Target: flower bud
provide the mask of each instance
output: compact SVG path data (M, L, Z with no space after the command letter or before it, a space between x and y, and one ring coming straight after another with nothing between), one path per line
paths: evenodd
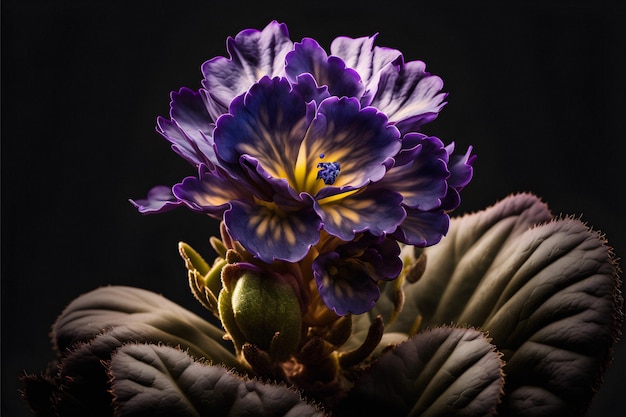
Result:
M233 340L239 353L244 343L250 343L269 353L272 360L279 361L287 360L297 349L300 339L302 323L300 304L291 286L276 274L268 273L264 271L240 270L240 276L222 289L219 298L220 319ZM225 274L231 274L236 265L227 265Z

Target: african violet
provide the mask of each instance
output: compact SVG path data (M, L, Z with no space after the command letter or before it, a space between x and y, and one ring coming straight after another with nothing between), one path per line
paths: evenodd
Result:
M222 325L222 329L152 292L132 287L114 286L98 288L73 300L53 325L52 338L58 357L46 372L23 377L23 396L36 413L43 416L202 416L215 415L308 416L354 416L381 411L390 416L584 415L601 380L623 320L619 268L604 238L574 217L553 217L546 204L532 194L514 194L482 211L450 219L449 214L460 205L460 192L472 179L474 158L471 148L457 155L455 146L419 132L422 126L435 118L445 104L441 78L428 73L421 61L406 61L398 50L374 46L375 37L334 39L329 54L312 38L293 43L284 24L273 22L261 31L248 29L227 40L228 57L216 57L202 64L203 89L172 92L170 118L158 118L158 130L198 172L173 186L158 186L149 191L147 198L131 201L143 213L159 213L183 206L219 220L221 235L210 239L216 254L210 263L186 243L178 244L193 295Z

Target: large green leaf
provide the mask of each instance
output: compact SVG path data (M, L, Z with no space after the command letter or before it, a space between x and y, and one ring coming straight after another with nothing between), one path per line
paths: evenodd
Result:
M223 363L229 366L238 366L237 362L227 343L223 339L224 332L198 316L158 294L134 287L118 286L102 287L78 297L68 305L53 326L52 334L53 342L61 354L79 343L89 342L97 336L121 326L126 329L119 329L119 340L125 341L160 342L174 346L179 345L197 357L203 357L211 361Z
M504 383L500 355L480 331L471 329L443 327L420 333L394 348L383 353L380 358L356 384L342 408L348 416L379 414L391 417L402 416L429 417L442 416L486 416L493 415L500 400Z
M121 417L158 416L183 417L194 417L215 415L228 416L289 416L294 417L321 416L325 415L320 409L304 401L296 390L288 387L240 377L228 371L222 366L210 366L196 361L184 352L170 347L144 344L131 344L120 348L113 356L109 366L112 377L112 390L114 397L115 415Z
M622 317L618 269L612 253L601 235L591 230L578 219L570 218L551 219L545 205L532 195L522 194L510 197L484 211L454 219L449 234L440 244L426 250L428 262L424 275L416 284L405 285L406 297L405 308L389 330L408 333L418 310L423 316L423 325L429 327L452 323L462 326L474 326L488 332L494 343L505 356L507 377L506 396L500 409L505 415L522 415L526 416L557 415L575 416L584 414L599 383L619 330Z

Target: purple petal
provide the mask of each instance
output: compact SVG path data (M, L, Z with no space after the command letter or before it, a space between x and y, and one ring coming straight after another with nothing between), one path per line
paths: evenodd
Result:
M247 175L247 182L251 185L250 192L261 200L272 201L284 209L289 210L299 209L304 205L312 205L312 196L307 198L305 193L298 193L293 189L285 178L275 178L265 170L258 160L248 155L243 155L240 160L240 163Z
M448 169L450 170L450 176L448 179L448 184L455 189L460 190L466 186L471 180L473 176L473 163L476 158L476 155L472 155L472 146L469 147L465 154L461 155L454 155L453 153L455 146L453 142L450 145L446 146L446 150L449 155Z
M213 102L210 108L217 113L225 113L231 101L237 96L248 90L252 85L264 76L274 77L284 75L285 56L293 48L293 43L290 39L286 25L273 21L262 30L248 29L241 32L233 38L229 37L227 41L227 48L230 58L220 57L213 58L202 65L202 71L205 78L202 85L208 90L209 100ZM212 115L216 118L220 114Z
M442 208L447 211L455 210L460 204L460 196L459 192L469 183L473 175L473 167L472 165L477 155L471 155L472 147L470 146L464 155L452 155L454 148L454 142L446 147L446 150L450 156L450 159L448 163L448 168L450 171L450 176L447 181L448 183L448 191L446 195L442 200Z
M218 171L212 171L201 165L199 177L187 177L181 183L177 184L173 187L173 192L175 196L189 206L192 210L208 214L220 220L225 210L229 208L232 200L247 198L251 198L249 191L238 183L224 174L219 176Z
M332 97L323 101L318 110L318 114L311 124L304 140L303 147L306 151L306 160L297 162L311 169L321 162L332 162L339 163L341 168L340 173L332 187L324 187L316 198L323 198L333 193L340 192L339 187L348 186L355 188L361 187L372 181L376 181L383 177L386 171L385 161L397 153L402 145L397 129L387 123L385 115L372 108L361 109L358 100L354 98L340 98Z
M370 265L370 271L374 280L391 280L398 277L403 267L403 262L399 257L401 250L398 244L395 240L384 237L378 237L379 243L370 245L363 253L360 257L360 260Z
M401 242L420 247L430 246L438 243L447 232L449 227L449 216L441 210L436 212L424 212L417 210L406 208L407 215L405 220L391 236Z
M402 197L398 194L386 189L378 190L366 188L364 191L336 200L332 197L330 203L323 200L316 202L315 208L322 219L325 231L345 241L351 241L358 232L368 231L375 236L393 232L404 219L406 214L401 205Z
M317 83L311 74L306 73L296 76L296 83L293 87L295 91L296 91L304 98L306 102L314 101L316 103L320 103L326 98L330 97L327 86L323 86L319 87Z
M212 137L214 126L213 120L209 114L203 97L200 92L195 92L187 88L182 88L177 92L171 92L170 114L172 121L159 117L157 121L157 131L172 143L172 149L178 154L195 166L202 164L211 165L216 161Z
M150 214L170 211L183 203L174 196L170 187L160 185L152 188L148 193L146 199L134 200L129 200L138 210L141 214Z
M292 90L288 81L284 78L271 79L264 77L245 94L236 98L231 105L230 112L219 119L214 134L217 155L227 164L238 165L242 155L249 155L259 162L270 175L276 178L286 178L294 185L294 169L300 146L312 117L312 109L314 105L308 106L300 95Z
M364 88L359 75L354 69L347 68L342 59L334 56L328 57L323 48L314 40L309 38L304 38L301 43L294 44L294 50L287 54L285 70L287 75L292 82L296 82L299 75L306 74L311 74L317 82L318 86L328 86L328 90L331 95L353 97L360 97Z
M408 134L412 143L419 137L419 150L412 161L404 165L394 166L376 186L391 188L403 196L403 204L415 209L427 211L441 207L441 199L446 195L448 187L446 180L450 174L446 166L448 155L441 141L435 137L428 137L418 134Z
M382 69L376 93L372 100L371 105L383 111L396 126L404 133L418 130L420 126L435 119L442 107L447 103L443 101L447 95L441 92L443 81L439 77L430 75L425 69L425 64L420 61L412 61L407 63L399 62L390 63Z
M348 313L360 314L371 309L378 298L379 293L375 284L378 280L391 280L397 278L403 267L403 263L399 257L401 251L397 242L382 236L376 236L366 233L360 235L354 240L336 247L334 251L323 253L316 258L313 263L313 272L320 295L328 307L334 310L337 314L344 315Z
M364 265L354 262L343 262L338 252L328 252L317 257L313 264L314 276L320 296L325 304L339 316L343 316L350 313L355 314L362 314L372 309L380 294L378 287L371 278L368 270Z
M332 42L330 48L331 54L340 57L344 61L347 66L356 70L365 86L366 96L372 96L367 92L376 88L381 71L384 66L402 56L398 50L384 47L374 47L375 36L358 38L338 37ZM365 105L369 105L369 101L361 101Z
M344 244L337 246L334 251L340 254L343 259L354 258L358 262L366 265L374 281L383 280L389 280L397 278L403 267L403 262L399 257L401 250L397 242L384 236L375 236L369 233L364 233L358 235L355 239Z
M317 243L320 235L321 221L314 211L309 208L291 212L285 212L274 206L269 202L265 205L246 204L240 201L235 201L231 203L231 208L224 213L224 221L230 235L241 243L245 249L263 261L269 263L275 260L283 260L289 262L297 262L306 256L311 246Z
M394 166L400 166L412 163L415 159L421 150L421 144L426 135L419 133L413 133L405 135L402 139L402 145L401 149L395 157L394 155Z

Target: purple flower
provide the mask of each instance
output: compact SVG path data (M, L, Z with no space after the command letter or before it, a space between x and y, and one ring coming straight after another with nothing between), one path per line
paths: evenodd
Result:
M381 280L391 280L396 278L401 271L403 264L399 257L400 248L397 242L388 238L364 234L354 241L338 246L335 250L321 254L315 260L313 264L313 272L319 293L325 304L341 317L349 313L359 314L369 311L374 305L380 294L377 282Z
M446 147L439 139L418 133L423 124L434 119L445 103L441 79L426 72L421 61L405 62L399 50L374 46L374 37L356 38L339 37L332 42L329 55L311 38L293 44L284 25L273 21L263 30L245 30L227 41L228 57L216 57L202 64L203 88L197 92L184 88L172 94L170 119L158 118L157 129L172 145L173 150L197 168L197 176L188 177L170 189L160 186L150 191L146 199L133 202L142 213L162 212L182 205L224 221L229 234L258 259L269 263L275 260L296 262L304 258L320 239L320 230L348 243L364 232L376 237L389 236L404 243L425 246L437 243L447 231L449 219L447 213L459 205L458 191L471 180L473 157L470 150L462 157L452 155L453 145Z

